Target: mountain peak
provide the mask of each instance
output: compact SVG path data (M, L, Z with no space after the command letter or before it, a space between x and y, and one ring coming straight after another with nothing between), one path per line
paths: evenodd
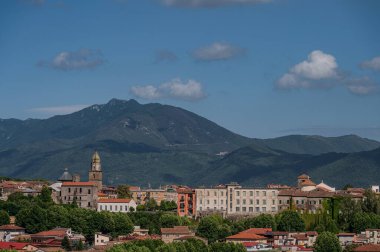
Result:
M126 104L131 105L140 105L136 100L132 99L128 100L124 100L115 98L112 99L106 104L112 106L118 105L122 105Z

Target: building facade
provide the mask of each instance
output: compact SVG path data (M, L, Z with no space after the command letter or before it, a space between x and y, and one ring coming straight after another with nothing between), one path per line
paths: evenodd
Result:
M177 201L177 214L180 216L186 216L191 217L195 216L196 211L195 206L196 199L195 190L188 188L178 188L177 191L178 200Z
M196 195L196 216L200 216L216 212L224 215L257 215L263 213L274 213L278 212L278 190L276 189L265 188L243 187L236 183L232 183L225 186L223 185L211 188L201 188L195 189Z
M98 202L97 207L97 211L102 211L117 212L121 212L125 213L130 212L131 208L132 207L135 211L137 206L136 202L132 199L121 199L113 198L111 199L99 199Z
M59 194L59 201L64 204L70 204L74 202L81 208L96 209L98 197L98 184L93 182L63 182Z

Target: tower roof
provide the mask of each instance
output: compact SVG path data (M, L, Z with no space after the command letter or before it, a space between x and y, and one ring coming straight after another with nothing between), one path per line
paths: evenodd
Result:
M101 159L100 161L100 157L97 151L95 151L94 155L93 153L92 162L95 163L100 163Z
M68 172L68 168L65 168L63 173L58 179L58 181L72 181L73 179L72 175Z

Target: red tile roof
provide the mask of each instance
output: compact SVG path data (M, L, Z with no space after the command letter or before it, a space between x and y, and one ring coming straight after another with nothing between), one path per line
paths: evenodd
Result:
M30 235L34 237L36 236L53 237L62 237L66 236L66 231L69 229L63 228L57 228L52 230L39 232L39 233L34 234Z
M0 230L18 230L22 231L20 230L25 230L25 228L14 225L2 225L1 227L0 225Z
M379 252L380 250L380 245L376 244L377 245L373 244L365 244L367 245L363 245L358 247L354 249L353 250L353 251L362 252Z
M119 199L115 198L117 199L100 199L99 198L98 203L128 203L132 200L130 199Z
M337 236L354 236L357 234L353 233L341 233L337 234Z
M13 250L22 250L25 246L29 245L29 243L13 242L0 242L0 250L6 250L4 249Z
M96 183L94 182L63 182L62 184L62 188L64 186L96 186Z
M259 235L264 235L268 232L272 232L272 228L252 228L248 229L241 232L247 233L251 233Z
M191 234L191 232L187 226L176 226L172 228L161 228L161 233L164 234Z
M228 237L225 239L234 240L253 240L251 241L258 240L266 240L267 238L263 236L252 233L244 232L242 232Z

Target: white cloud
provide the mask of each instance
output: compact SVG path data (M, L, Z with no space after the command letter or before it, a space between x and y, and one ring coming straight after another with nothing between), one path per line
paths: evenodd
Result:
M139 86L134 86L131 88L131 92L134 96L145 99L171 98L185 100L193 101L202 99L206 96L203 90L201 83L191 79L186 82L183 82L177 78L162 84L156 87L151 85Z
M352 93L358 95L368 95L377 93L380 91L380 87L373 81L367 77L363 77L359 78L356 78L347 80L345 83L346 85L348 90Z
M60 115L69 114L83 109L89 106L90 105L68 105L66 106L61 106L45 107L41 107L29 109L28 111L42 114L51 115Z
M216 42L212 44L211 45L199 48L195 50L192 54L193 58L200 61L206 61L227 60L233 58L235 58L244 54L245 54L246 50L223 42Z
M77 70L93 68L98 66L104 63L103 56L99 50L82 49L74 52L64 51L59 53L50 61L42 61L37 64L41 66L49 67L60 70Z
M361 68L374 70L376 71L380 71L380 56L376 57L373 58L373 59L366 61L365 61L360 64Z
M167 6L179 7L196 8L211 8L224 6L231 5L249 5L272 2L270 1L272 0L161 0L162 3Z
M290 69L288 73L284 74L277 82L277 87L283 89L288 89L307 88L318 87L323 88L331 86L328 82L335 79L335 80L339 78L338 69L338 65L334 56L325 53L319 50L316 50L311 52L308 56L307 60L301 62L297 64Z

